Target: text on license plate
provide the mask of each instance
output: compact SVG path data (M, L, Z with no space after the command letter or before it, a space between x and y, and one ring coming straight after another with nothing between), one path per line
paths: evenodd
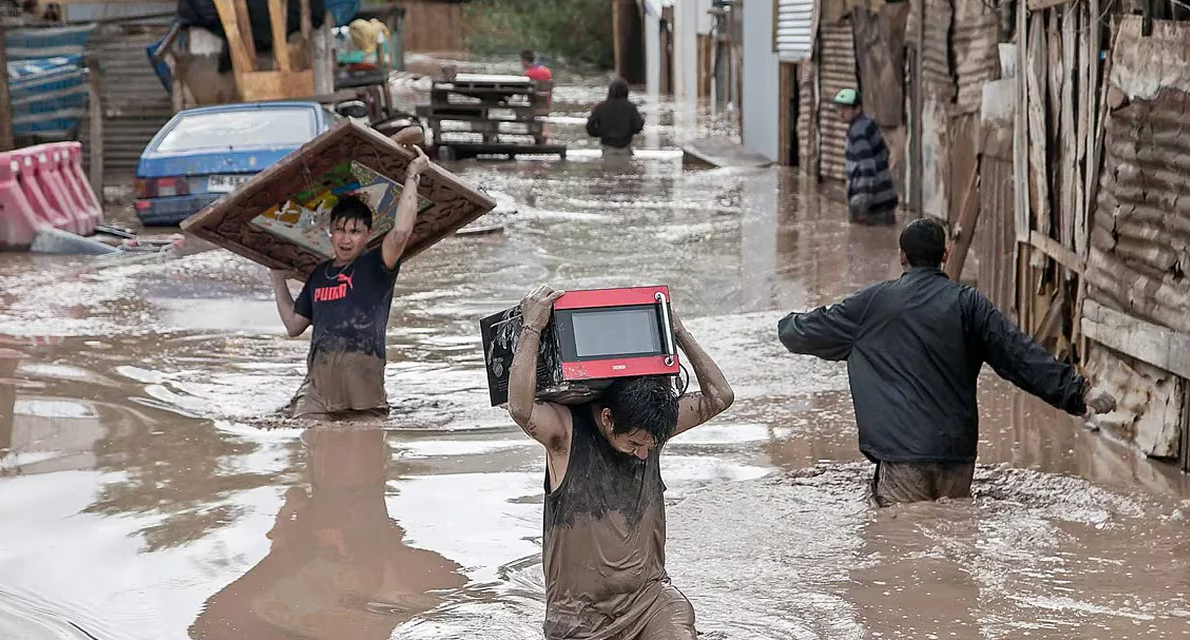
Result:
M224 193L232 191L241 184L251 179L252 175L210 175L208 182L208 191L213 192Z

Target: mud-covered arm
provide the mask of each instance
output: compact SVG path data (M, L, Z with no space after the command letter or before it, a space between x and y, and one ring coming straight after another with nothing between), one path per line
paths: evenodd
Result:
M311 324L310 316L312 312L308 309L310 296L309 281L304 285L296 307L288 286L285 272L277 270L270 271L277 308L289 336L296 337L302 334Z
M562 451L568 448L571 423L569 411L561 405L536 400L537 376L537 365L541 333L547 322L553 303L562 293L539 287L522 302L522 314L523 322L509 375L508 410L513 420L528 435L552 451Z
M729 408L734 403L734 392L720 368L684 327L676 312L674 316L675 334L678 345L686 356L698 382L700 391L684 394L679 400L679 408L677 424L674 431L674 436L706 422Z
M1055 407L1075 415L1085 415L1087 411L1086 398L1090 386L1074 366L1057 360L1048 352L1004 317L996 307L977 291L970 289L964 293L964 306L965 318L982 348L983 360L989 364L998 375L1025 391L1040 398Z
M778 335L781 342L790 352L816 356L823 359L836 361L847 360L857 338L863 316L873 289L868 287L834 305L820 307L808 312L788 314L778 322Z
M398 203L393 227L386 235L382 243L382 257L384 264L390 271L395 269L404 252L417 218L419 201L418 186L421 175L428 166L429 162L423 151L418 146L412 146L417 155L408 165L403 189Z

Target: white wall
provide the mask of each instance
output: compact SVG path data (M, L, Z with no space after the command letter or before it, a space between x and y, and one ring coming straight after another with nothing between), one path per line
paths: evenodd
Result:
M746 148L775 161L779 152L778 108L779 96L779 57L773 50L773 12L772 0L743 0L743 78L742 116L743 120L742 140Z

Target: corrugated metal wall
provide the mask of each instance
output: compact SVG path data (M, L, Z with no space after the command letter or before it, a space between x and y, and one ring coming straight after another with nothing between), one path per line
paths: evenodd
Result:
M818 172L818 164L815 152L817 147L815 122L817 118L814 107L816 100L816 66L812 64L801 64L799 68L798 89L799 93L798 116L796 126L800 169L805 173L816 176Z
M970 113L979 111L982 98L983 85L987 82L997 79L999 75L998 48L1000 22L998 11L982 2L969 0L955 3L952 39L957 84L956 113Z
M832 101L837 92L844 88L855 88L858 84L852 25L849 17L837 22L820 24L819 28L820 56L820 85L821 91L819 103L820 111L820 176L840 180L845 179L845 162L847 125L834 115Z
M121 184L131 180L140 154L151 138L173 114L171 99L150 65L145 48L165 34L165 26L108 25L94 35L88 46L88 55L99 61L104 117L104 176L106 184ZM90 120L85 118L80 137L85 149L84 157L89 166Z
M812 33L812 17L814 6L814 0L777 0L776 47L781 60L789 62L798 62L808 59L813 48Z

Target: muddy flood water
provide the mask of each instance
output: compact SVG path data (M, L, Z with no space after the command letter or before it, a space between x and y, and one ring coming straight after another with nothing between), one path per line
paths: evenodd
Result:
M895 229L849 227L837 194L780 169L684 170L675 140L714 130L705 115L646 100L647 131L633 160L604 161L582 132L582 121L602 89L565 85L554 97L555 134L573 143L568 161L463 162L449 167L499 200L503 234L449 238L402 268L388 332L387 389L395 410L382 430L311 430L267 418L294 392L304 373L308 337L285 338L264 268L220 250L167 261L103 266L91 259L0 254L0 639L153 640L541 638L544 588L540 555L544 453L487 400L477 318L510 306L539 282L569 289L663 283L670 286L688 327L720 364L736 390L736 405L713 422L674 439L661 459L669 513L668 567L675 584L692 600L703 637L720 639L903 638L1180 638L1190 636L1190 479L1139 456L986 373L981 388L982 437L974 500L872 510L865 501L871 467L859 456L844 366L785 353L774 325L782 314L826 303L875 280L897 276Z

